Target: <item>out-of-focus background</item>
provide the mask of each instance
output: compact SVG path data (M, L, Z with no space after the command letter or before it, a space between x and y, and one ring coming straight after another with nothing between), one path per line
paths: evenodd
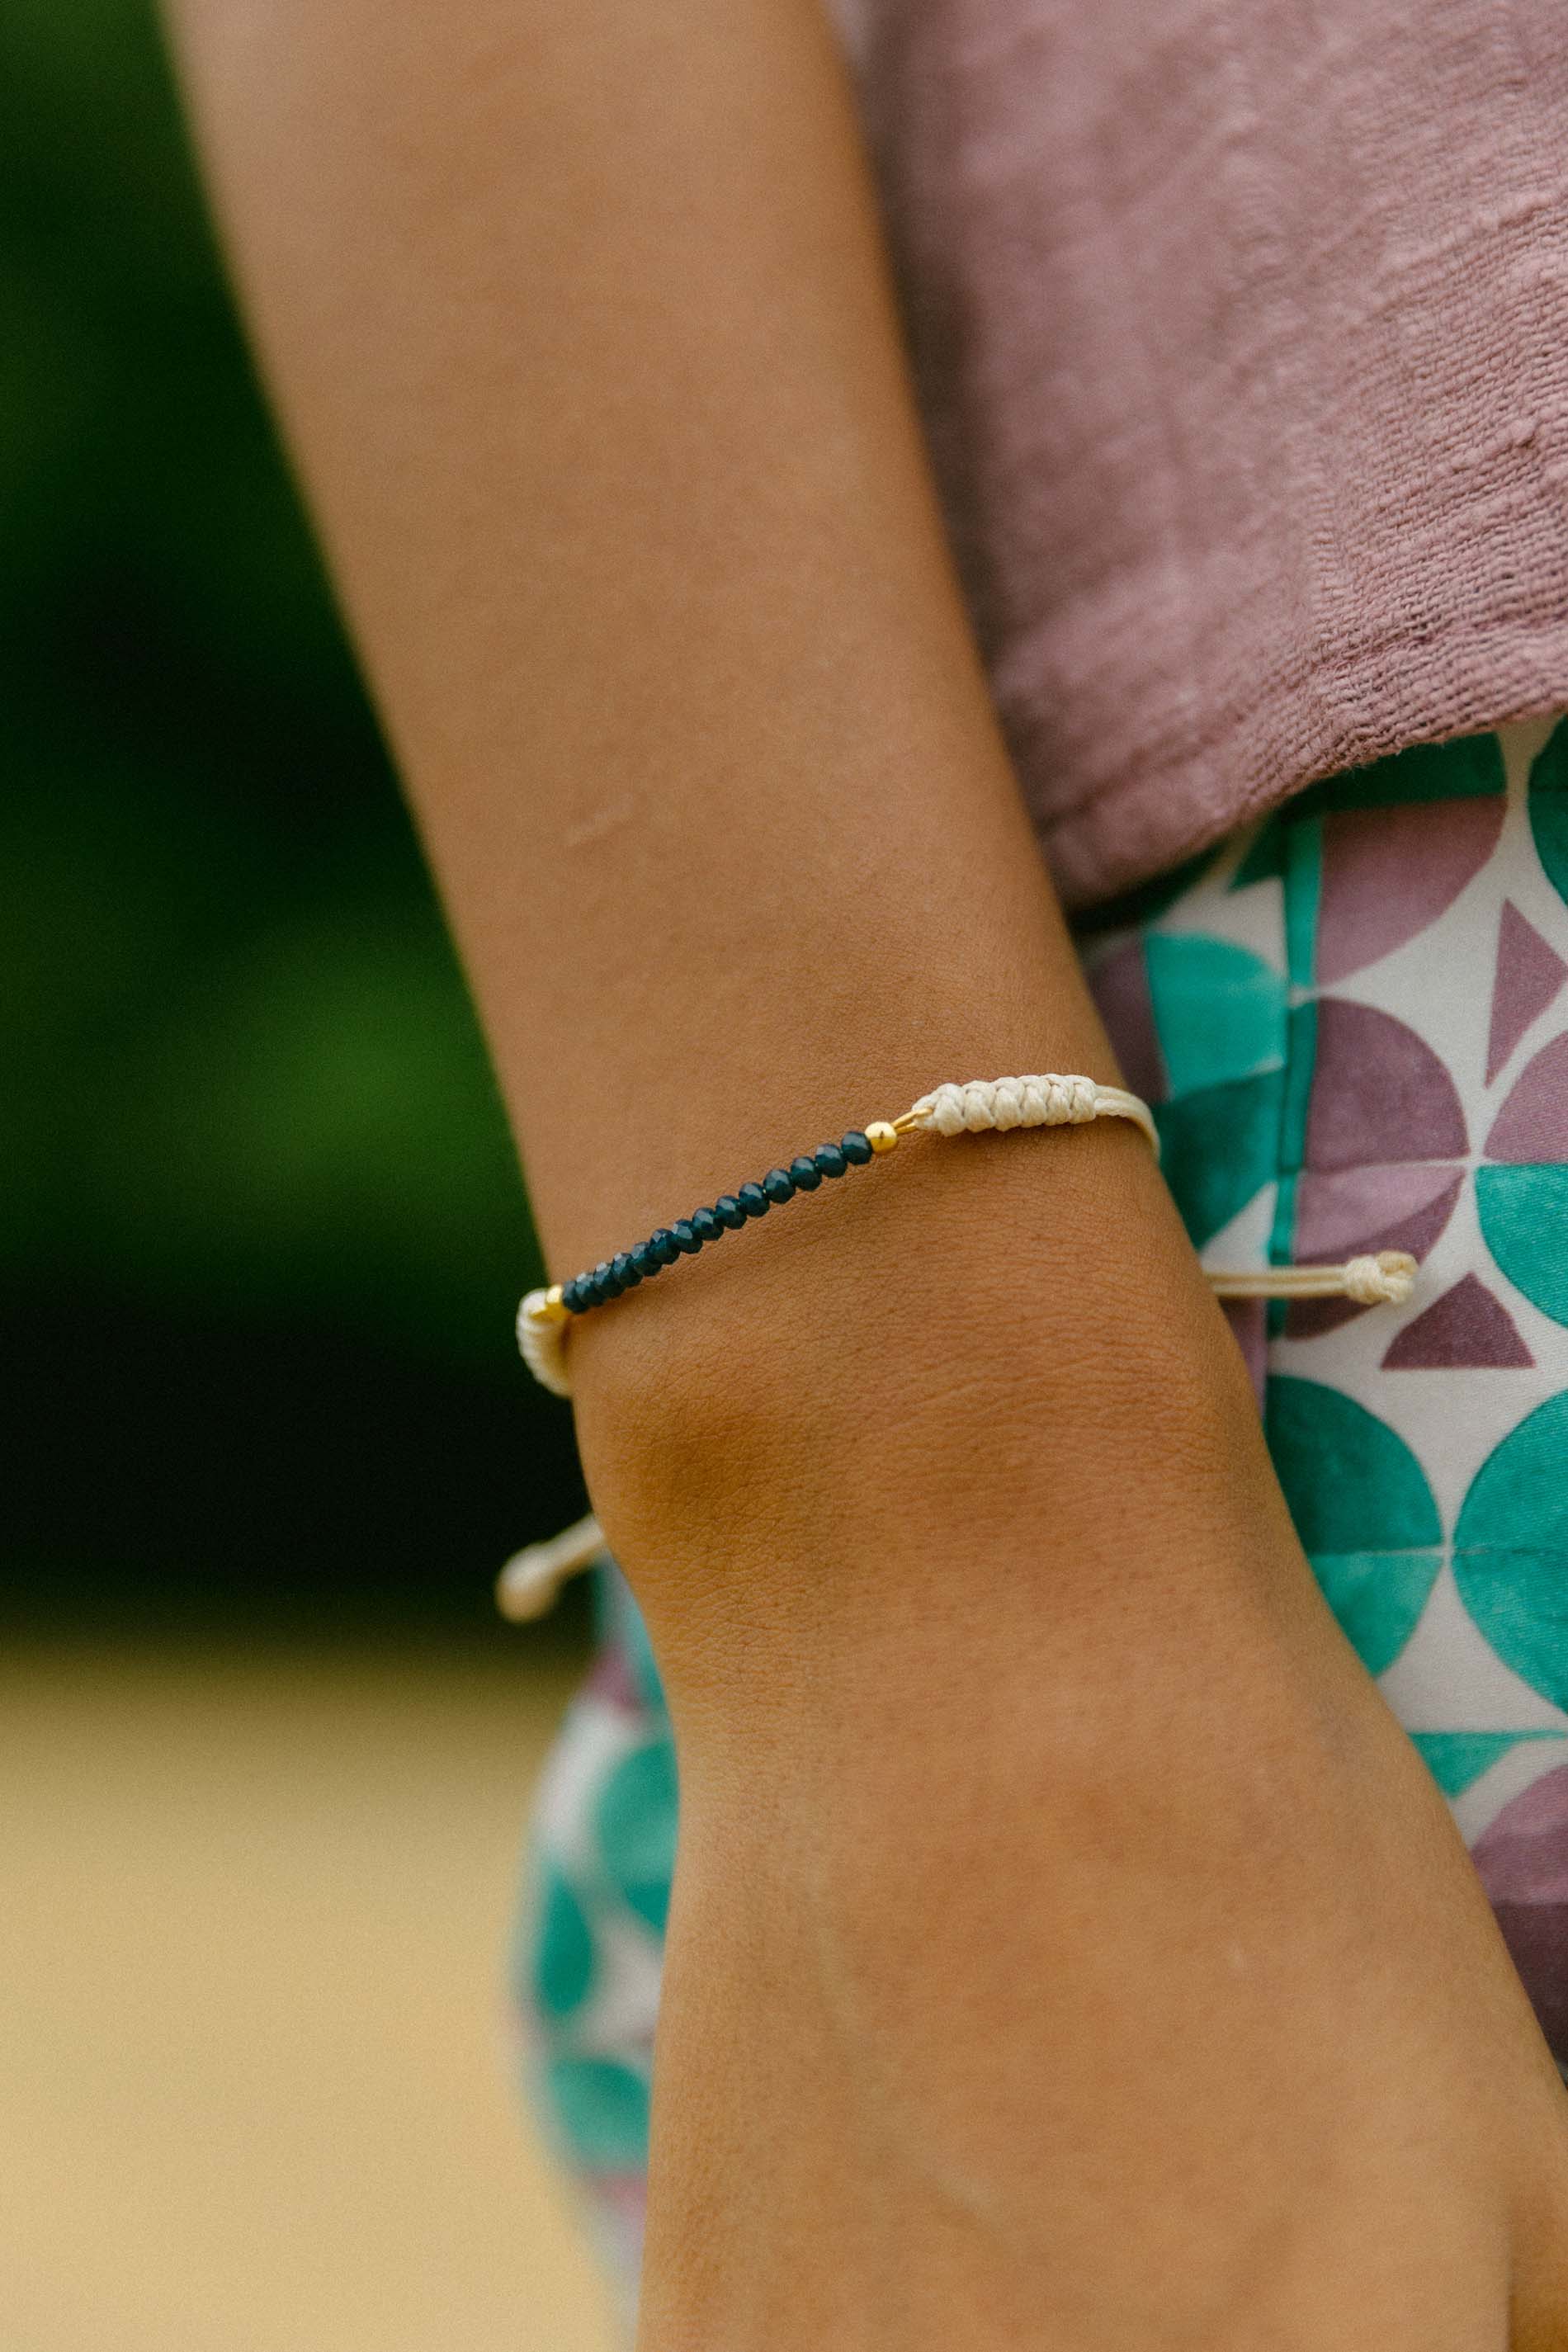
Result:
M529 1784L586 1641L581 1601L541 1632L509 1631L491 1612L490 1579L505 1553L584 1508L566 1414L522 1376L510 1340L510 1306L537 1263L504 1125L439 915L248 364L203 211L152 12L138 0L12 0L0 25L0 500L1 1278L9 1328L0 1773L0 2337L15 2352L587 2351L608 2342L605 2302L568 2201L523 2128L505 1995L505 1944Z

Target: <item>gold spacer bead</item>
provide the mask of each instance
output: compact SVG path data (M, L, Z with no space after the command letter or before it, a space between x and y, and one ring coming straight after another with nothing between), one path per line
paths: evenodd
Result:
M563 1286L555 1283L548 1288L537 1307L531 1310L532 1320L555 1324L563 1324L570 1320L570 1312L563 1303Z
M898 1131L892 1123L883 1120L877 1120L869 1123L864 1131L874 1152L880 1154L893 1150L900 1139Z

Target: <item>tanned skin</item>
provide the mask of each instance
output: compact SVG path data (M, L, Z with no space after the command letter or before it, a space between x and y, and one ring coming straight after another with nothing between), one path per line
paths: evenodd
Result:
M1444 1806L1325 1611L1283 1510L1244 1376L1139 1135L1104 1128L901 1147L892 1157L584 1321L571 1335L580 1441L594 1499L651 1624L678 1729L683 1814L657 2077L642 2352L1562 2352L1568 2344L1568 2140L1562 2088ZM482 1008L552 1273L563 1277L783 1158L908 1103L937 1079L1058 1067L1115 1076L999 741L939 529L840 61L809 0L175 0L174 33L256 337Z

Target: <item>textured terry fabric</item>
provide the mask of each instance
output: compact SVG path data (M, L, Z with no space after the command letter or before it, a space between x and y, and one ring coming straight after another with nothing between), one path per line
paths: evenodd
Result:
M1046 848L1068 898L1083 902L1158 871L1310 781L1401 748L1568 703L1568 46L1558 0L839 0L856 53L937 469L998 703Z
M1401 1247L1419 1261L1414 1296L1399 1307L1330 1300L1231 1309L1289 1507L1328 1602L1449 1801L1546 2035L1568 2076L1568 720L1420 747L1304 794L1098 924L1084 960L1123 1069L1155 1108L1164 1170L1191 1238L1210 1267L1251 1268ZM617 2274L633 2280L641 2232L652 2049L679 1815L674 1742L647 1639L626 1586L612 1572L603 1580L604 1641L592 1679L572 1706L541 1792L517 1987L543 2116L583 2183Z

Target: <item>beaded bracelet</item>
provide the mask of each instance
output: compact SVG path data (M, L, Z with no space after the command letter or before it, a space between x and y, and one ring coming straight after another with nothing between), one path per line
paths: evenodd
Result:
M751 1181L566 1282L530 1292L520 1305L517 1330L521 1352L536 1380L557 1395L570 1394L564 1344L572 1318L619 1296L689 1255L795 1199L893 1151L904 1135L921 1130L942 1136L1083 1123L1106 1116L1130 1120L1140 1128L1158 1154L1158 1134L1148 1105L1122 1088L1100 1084L1086 1076L1048 1074L939 1086L894 1120L874 1120Z
M534 1378L557 1395L570 1395L564 1343L573 1319L796 1196L890 1152L905 1135L921 1129L943 1136L1123 1118L1139 1126L1158 1155L1159 1139L1152 1112L1136 1096L1083 1076L1045 1076L942 1085L894 1120L870 1122L720 1199L564 1284L530 1291L519 1306L517 1327L520 1349ZM1417 1262L1406 1252L1385 1250L1337 1264L1279 1265L1237 1270L1205 1269L1211 1289L1221 1299L1347 1299L1357 1306L1404 1305L1412 1294ZM604 1537L596 1520L590 1516L549 1541L527 1546L505 1564L497 1583L500 1613L515 1622L526 1622L548 1610L563 1582L605 1555Z

